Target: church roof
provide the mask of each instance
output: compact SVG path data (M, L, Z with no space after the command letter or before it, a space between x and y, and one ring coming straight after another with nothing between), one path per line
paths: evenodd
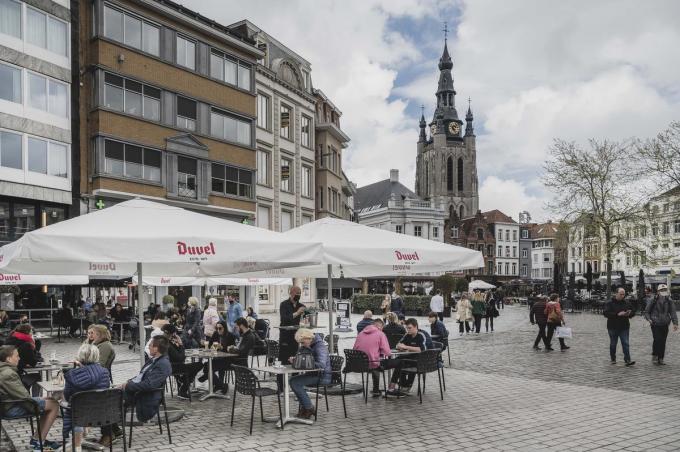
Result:
M415 193L399 182L393 182L389 178L378 182L357 188L355 198L355 211L370 210L387 207L388 202L393 195L400 199L407 198L416 199L420 199Z

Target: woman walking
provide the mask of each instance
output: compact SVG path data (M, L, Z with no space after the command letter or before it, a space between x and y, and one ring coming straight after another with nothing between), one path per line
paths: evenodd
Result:
M472 298L472 314L474 318L474 329L476 334L480 334L481 326L481 321L486 312L486 304L484 301L484 296L478 291L474 291Z
M472 310L472 306L467 293L463 293L457 305L457 312L456 317L459 324L459 333L461 337L465 331L466 335L470 333L470 325L471 324L467 323L473 319Z
M547 317L547 325L548 329L547 336L547 342L546 351L551 351L553 350L551 342L556 328L562 326L564 323L564 317L561 309L559 296L555 293L550 295L548 303L546 305L544 312ZM559 338L560 348L563 351L570 348L565 343L564 338Z
M488 298L486 305L485 320L485 330L487 334L489 331L489 323L491 328L491 332L495 331L494 330L494 318L499 316L499 312L496 306L496 301L492 296Z

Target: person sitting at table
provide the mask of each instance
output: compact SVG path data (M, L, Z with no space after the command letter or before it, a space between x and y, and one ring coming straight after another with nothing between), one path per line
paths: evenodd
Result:
M326 384L330 383L332 375L330 357L326 342L318 335L314 334L311 330L304 328L300 328L295 334L295 340L299 345L299 349L306 348L311 350L314 358L315 367L321 371L317 372L309 373L304 373L295 376L290 379L290 386L300 403L300 409L296 416L304 419L308 419L314 415L315 409L305 389L306 385ZM292 363L296 356L292 356L288 361Z
M99 350L95 345L84 343L80 347L77 353L76 362L76 368L65 373L64 378L65 387L64 385L63 399L68 403L73 395L79 392L90 390L102 389L106 389L110 387L109 371L99 364L100 354ZM75 451L79 452L83 451L81 445L83 428L79 426L73 426L72 422L70 409L66 408L63 414L63 436L65 441L67 441L73 428L75 447Z
M6 311L4 310L0 310L0 328L9 328L9 317Z
M20 361L18 349L11 345L0 346L0 398L7 400L14 400L31 398L21 379L17 368ZM46 398L32 397L38 405L41 414L40 419L40 426L41 438L31 437L30 444L32 450L41 450L40 444L53 450L58 450L61 446L60 442L46 440L47 436L59 413L59 404L52 398ZM5 416L11 418L22 418L32 414L32 409L24 403L18 403L6 408Z
M258 315L257 314L251 306L248 306L246 310L246 317L251 317L256 320L258 319Z
M174 325L173 324L163 325L162 330L169 342L168 355L177 384L177 388L178 398L188 400L190 387L191 383L203 367L201 363L197 362L189 363L185 363L186 359L185 349Z
M430 324L431 338L433 336L437 336L436 341L442 343L444 347L443 349L446 349L448 340L449 333L442 321L438 319L438 313L434 312L430 312L428 315L428 320Z
M423 331L418 329L418 321L414 318L410 318L405 321L406 329L406 333L396 347L397 351L416 352L420 352L426 350L427 346L426 344L427 340ZM398 382L402 392L409 392L415 377L415 374L401 374L401 368L411 366L411 361L406 361L407 358L400 357L390 363L394 369L388 389L388 394L397 396L401 394L394 390Z
M168 321L166 314L161 311L157 311L152 322L151 321L151 326L155 329L159 329L159 330L165 325L171 322Z
M362 351L368 356L369 362L369 367L371 370L373 384L372 397L378 397L381 395L380 386L380 370L381 356L390 356L391 350L387 338L383 332L384 322L380 319L376 319L369 325L364 328L358 335L353 348Z
M4 344L16 347L19 355L18 370L22 381L27 389L31 389L33 396L39 395L40 389L36 382L41 381L41 373L25 373L25 368L33 368L37 366L38 362L42 361L42 357L40 353L41 343L34 340L32 333L32 327L28 324L18 324Z
M397 313L393 312L388 312L386 316L387 324L383 327L383 332L387 337L399 335L402 336L406 334L406 330L404 326L400 322Z
M99 352L99 364L103 367L107 368L109 361L115 354L115 352L111 343L111 334L108 328L104 325L91 325L88 329L88 343L96 346Z
M209 340L213 335L216 329L216 325L222 319L217 311L217 300L214 298L210 298L208 301L208 305L206 309L203 314L203 324L204 336L206 340Z
M125 405L130 405L135 395L137 395L136 400L135 411L140 422L145 422L155 416L158 409L162 394L156 391L150 393L149 391L162 388L166 380L172 373L172 367L167 354L169 343L165 335L154 337L151 341L149 359L142 368L138 375L118 387L124 391ZM102 438L98 441L101 446L107 447L111 444L113 431L119 426L112 426L102 427Z
M225 321L221 320L216 325L215 331L208 342L208 348L226 352L230 346L236 345L236 336L229 331ZM230 364L228 358L213 358L213 389L222 391L225 395L228 390L228 385L223 381ZM197 379L201 382L205 382L208 378L208 363L206 362L203 367L203 374Z
M368 310L366 310L363 315L363 319L357 323L357 332L360 333L366 327L373 324L373 316L372 311Z
M123 307L120 303L116 303L110 311L110 316L112 321L118 323L127 323L130 319L129 312L123 308ZM116 325L114 329L114 333L120 334L120 326ZM123 332L129 330L129 325L125 324L123 326ZM122 341L122 336L118 341Z

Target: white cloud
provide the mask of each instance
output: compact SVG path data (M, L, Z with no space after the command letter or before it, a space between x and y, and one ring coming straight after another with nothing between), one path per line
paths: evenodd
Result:
M511 179L504 179L494 176L488 176L482 183L480 187L480 210L486 211L497 209L512 217L517 221L519 212L526 211L531 212L533 222L541 222L550 219L550 215L544 210L546 198L528 193L525 185L521 182Z

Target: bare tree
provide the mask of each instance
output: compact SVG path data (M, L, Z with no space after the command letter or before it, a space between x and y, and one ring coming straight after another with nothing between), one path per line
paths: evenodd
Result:
M637 160L641 163L640 168L655 184L657 190L664 191L680 185L680 121L675 121L670 124L668 128L660 133L654 138L642 141L638 141L634 144L637 150Z
M631 169L633 147L629 143L589 140L589 148L583 149L574 143L556 139L550 149L550 155L544 166L544 185L554 194L553 201L547 206L571 225L588 222L582 226L593 228L602 239L606 263L607 285L607 297L611 292L612 256L616 249L624 245L625 237L620 233L622 224L638 221L643 212L640 194L636 191L635 176Z

